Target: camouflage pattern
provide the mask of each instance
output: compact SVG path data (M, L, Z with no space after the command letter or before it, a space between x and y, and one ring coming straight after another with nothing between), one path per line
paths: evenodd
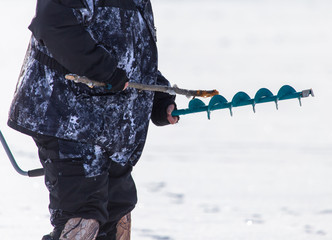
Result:
M63 139L86 143L99 146L110 154L112 160L119 163L135 165L139 158L143 149L146 138L155 93L130 89L121 92L112 94L101 88L92 89L82 84L77 84L65 79L64 74L41 63L33 57L37 50L51 57L52 56L47 47L39 43L32 35L29 54L25 64L23 75L20 77L10 110L8 125L20 131L31 135L38 134L57 137ZM86 8L72 8L73 13L79 22L84 25L91 36L97 43L102 45L109 53L114 55L118 62L118 67L125 70L130 81L146 84L160 84L157 80L162 78L157 65L156 37L152 11L150 1L142 0L124 0L129 2L134 1L138 8L134 10L109 5L100 7L100 0L86 0Z
M92 219L75 218L71 218L73 219L68 220L63 230L59 239L60 240L95 240L97 236L99 228L99 224L96 220Z

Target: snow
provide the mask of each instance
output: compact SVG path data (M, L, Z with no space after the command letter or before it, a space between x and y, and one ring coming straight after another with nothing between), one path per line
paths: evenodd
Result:
M139 197L139 202L133 214L132 240L190 240L194 239L263 240L309 240L332 239L332 118L331 109L332 69L332 33L330 29L332 21L332 2L327 0L246 0L221 0L189 1L153 0L158 37L160 68L165 76L180 87L193 88L218 89L229 101L237 91L245 91L252 97L260 87L267 87L275 94L283 84L289 84L299 91L313 87L316 97L303 99L301 108L297 100L281 101L277 112L273 103L257 105L255 115L250 107L235 108L233 118L227 110L212 113L210 122L204 113L182 117L179 125L162 128L151 126L144 154L134 171ZM34 14L35 0L2 0L1 5L0 71L2 76L0 120L0 127L21 167L26 170L40 167L35 146L31 139L6 127L7 114L30 35L27 26ZM3 150L0 150L0 179L1 183L0 214L0 235L3 240L39 239L51 229L48 210L48 195L42 178L29 178L18 175L12 167ZM184 97L178 97L178 107L185 108L189 100Z

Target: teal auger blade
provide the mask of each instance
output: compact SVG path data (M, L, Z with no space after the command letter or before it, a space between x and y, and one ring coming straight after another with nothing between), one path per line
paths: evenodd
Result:
M202 100L196 98L190 101L187 109L182 109L174 110L172 113L173 116L177 116L184 115L201 112L207 112L208 119L210 119L212 111L224 109L229 109L232 117L233 113L232 108L237 107L251 105L253 108L254 113L256 104L271 102L275 102L277 110L278 108L278 101L293 99L298 99L301 107L301 98L309 97L310 95L314 96L313 89L304 90L300 92L296 92L294 88L288 85L284 85L278 91L277 95L273 95L273 94L270 90L266 88L262 88L257 91L253 100L246 92L239 92L234 95L231 102L228 102L224 96L220 95L216 95L212 97L210 101L207 106Z

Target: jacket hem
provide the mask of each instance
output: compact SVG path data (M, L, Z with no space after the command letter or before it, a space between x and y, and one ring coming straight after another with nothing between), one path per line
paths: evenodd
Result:
M30 130L24 127L19 125L15 122L10 119L7 121L7 125L11 128L17 131L32 137L35 137L46 136L45 134L41 134L37 132ZM53 136L51 137L56 137L54 136Z

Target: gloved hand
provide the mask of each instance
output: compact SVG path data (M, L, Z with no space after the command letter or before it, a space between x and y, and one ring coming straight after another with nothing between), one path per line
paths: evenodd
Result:
M177 116L173 116L171 115L172 113L176 108L175 104L172 104L168 106L166 111L167 113L167 119L170 124L175 124L179 121L179 117Z
M171 115L173 110L177 110L176 105L174 101L175 100L175 96L164 93L155 93L154 103L153 106L152 110L151 119L154 124L158 126L164 126L170 124L174 124L178 122L179 121L179 117L178 116L174 117Z
M114 71L114 72L110 79L109 78L106 82L108 85L109 90L110 88L110 92L116 93L114 92L119 92L125 89L127 81L128 83L129 81L129 80L126 74L126 71L122 69L118 68Z

